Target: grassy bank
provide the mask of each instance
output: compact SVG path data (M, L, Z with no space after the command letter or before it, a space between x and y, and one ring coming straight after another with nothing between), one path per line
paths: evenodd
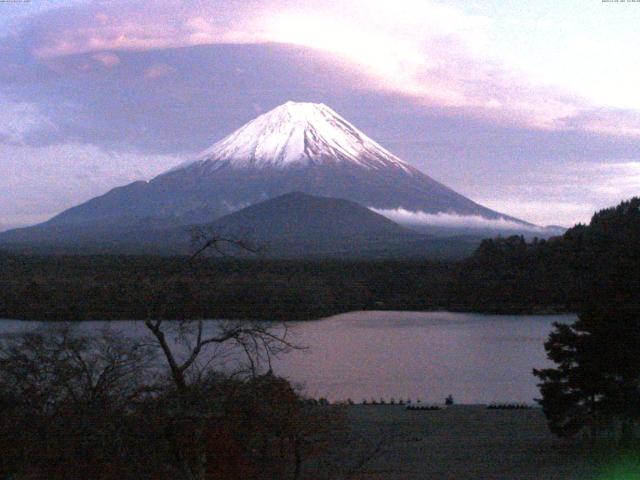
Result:
M348 407L348 416L356 437L352 449L365 451L364 443L372 444L381 440L384 448L363 469L359 478L387 480L414 479L442 480L446 479L465 480L594 480L602 478L615 478L640 479L640 464L626 459L619 460L603 451L591 449L588 443L580 440L568 441L559 440L548 431L542 411L536 408L527 410L491 410L479 405L458 405L438 411L407 411L401 406L365 406L357 405ZM629 475L611 477L612 472Z

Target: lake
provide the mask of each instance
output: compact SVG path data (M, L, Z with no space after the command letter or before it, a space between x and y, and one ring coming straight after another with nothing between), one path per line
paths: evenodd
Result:
M420 400L424 402L442 402L450 393L458 403L531 402L539 395L531 369L548 365L543 346L554 321L569 323L576 318L572 315L531 316L517 315L486 315L471 313L430 312L351 312L316 321L290 324L294 342L309 348L291 353L274 361L274 371L301 386L307 395L337 400L350 398L357 401L385 398ZM145 332L143 322L118 322L112 325L127 335L140 336ZM0 332L10 332L33 327L36 322L0 321ZM83 328L97 329L101 322L86 322Z

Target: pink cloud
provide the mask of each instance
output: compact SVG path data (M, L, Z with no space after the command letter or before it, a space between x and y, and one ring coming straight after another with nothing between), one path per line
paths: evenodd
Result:
M86 13L59 18L55 29L45 28L32 52L44 61L57 57L98 51L93 58L107 68L117 65L115 53L120 50L147 50L206 44L279 42L296 44L335 54L337 59L361 66L367 74L367 81L359 85L364 89L383 89L414 97L417 103L449 109L500 124L548 130L575 130L640 137L640 119L637 114L608 110L600 113L593 105L569 91L542 85L492 57L489 38L492 21L486 17L468 14L461 9L423 0L398 0L391 2L380 0L356 0L338 5L335 0L311 0L304 3L283 0L232 2L224 7L218 2L172 2L168 0L140 3L118 0L74 7L75 11ZM149 68L146 78L157 78L170 73L167 66Z
M144 73L145 78L150 79L154 79L163 77L175 71L174 68L166 64L156 64L146 69Z
M112 68L120 63L120 58L116 54L108 52L100 52L93 55L92 58L107 68Z
M218 43L256 40L255 35L251 34L252 27L242 20L233 9L223 8L217 3L200 3L195 7L192 2L174 2L167 0L139 3L120 0L115 0L110 2L100 1L87 5L80 5L57 10L46 14L55 19L52 23L57 27L49 29L44 21L39 42L33 47L33 55L42 59L99 51L136 50L145 50L169 48L207 43ZM250 5L252 1L247 1L244 6Z

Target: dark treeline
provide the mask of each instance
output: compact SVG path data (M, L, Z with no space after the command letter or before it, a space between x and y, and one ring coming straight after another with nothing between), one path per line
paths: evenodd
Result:
M621 444L636 449L637 427L640 416L640 200L636 198L600 212L594 216L589 226L579 226L568 232L553 252L555 261L572 269L580 287L575 297L579 299L578 320L571 324L556 324L545 345L548 357L555 364L553 368L534 370L534 374L539 378L542 397L540 401L552 431L561 436L570 437L586 430L594 442L603 437L617 436Z
M413 261L284 261L205 259L192 266L186 257L65 256L61 257L3 256L0 277L0 318L66 321L96 319L107 320L156 318L175 319L216 318L298 320L312 319L353 310L447 310L510 313L571 311L571 283L550 272L535 273L526 268L520 271L517 262L507 267L513 271L504 272L493 268L482 255L461 263Z
M347 311L363 309L433 310L440 309L494 313L536 313L578 311L591 291L635 291L623 287L631 282L638 286L638 277L629 277L629 272L640 272L638 198L595 214L590 225L576 225L561 237L527 242L520 236L485 240L470 258L456 262L437 262L420 260L384 261L312 260L282 261L255 259L205 258L192 263L185 257L87 256L38 256L0 255L0 318L56 320L175 318L250 318L282 320L310 319Z
M192 264L187 257L64 256L58 257L3 256L0 276L0 318L52 320L123 319L163 318L168 319L218 318L292 320L317 318L339 312L362 309L407 308L425 309L436 308L446 304L447 288L453 266L446 264L430 264L407 262L277 261L219 259L202 259Z
M537 298L546 304L556 302L573 307L577 311L595 300L601 302L636 302L640 284L640 198L634 198L617 206L600 211L593 216L589 225L578 225L570 229L561 237L527 243L520 237L484 241L461 273L467 278L458 282L461 288L468 287L468 292L463 293L463 298L468 298L472 290L477 288L484 282L492 282L491 288L482 289L493 293L494 297L489 297L492 303L505 304L510 297L523 304L532 304Z

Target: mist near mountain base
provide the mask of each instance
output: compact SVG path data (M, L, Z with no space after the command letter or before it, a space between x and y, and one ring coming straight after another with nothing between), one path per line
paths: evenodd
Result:
M520 222L511 221L504 218L491 219L483 217L479 215L461 215L453 213L437 212L439 213L429 213L422 211L412 211L401 208L395 209L377 209L369 206L369 209L395 222L408 226L429 226L447 228L506 230L510 231L515 230L524 230L534 232L544 232L546 228L533 225L526 225Z

